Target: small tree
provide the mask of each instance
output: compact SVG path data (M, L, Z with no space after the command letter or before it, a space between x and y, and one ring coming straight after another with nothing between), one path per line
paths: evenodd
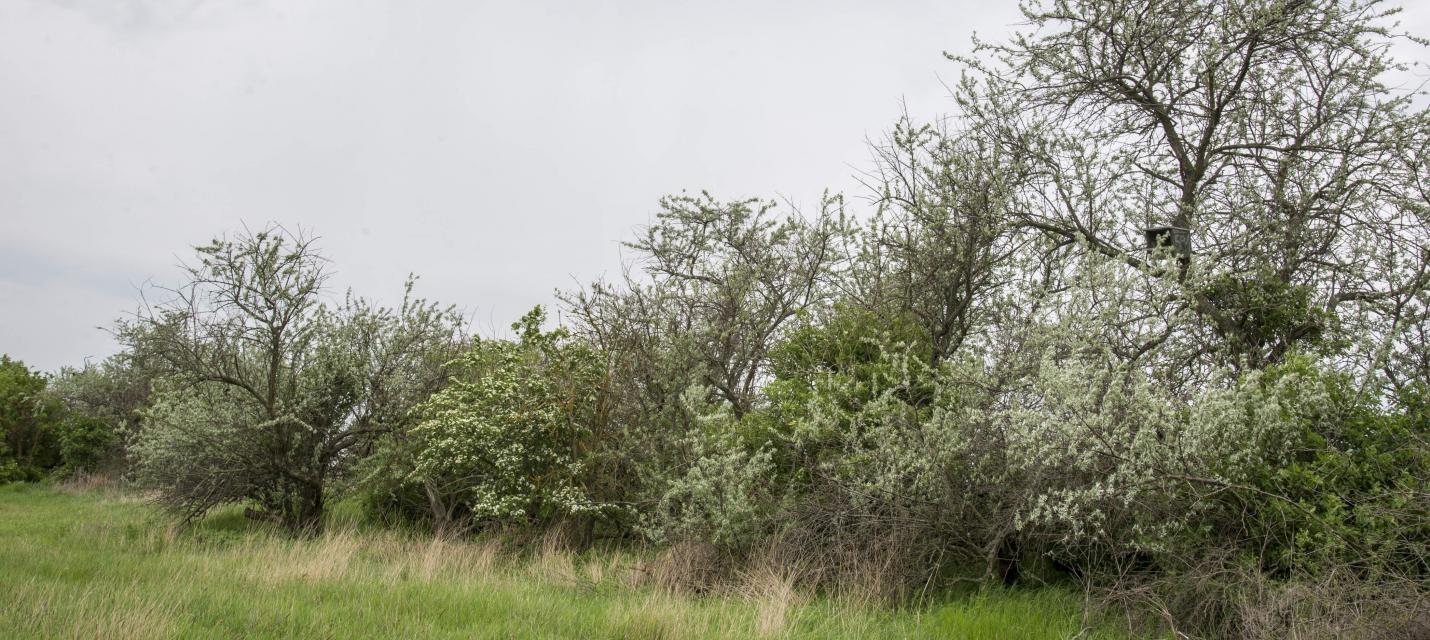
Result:
M957 352L966 340L987 326L995 292L1013 278L1014 256L1022 247L1010 209L1023 172L1013 154L969 132L951 132L943 127L916 124L905 115L885 142L875 147L878 166L865 180L877 199L878 214L870 226L849 286L864 305L877 310L890 321L907 316L916 320L930 346L930 362L935 365Z
M293 530L315 531L320 527L327 483L377 436L399 426L410 406L441 385L445 377L440 365L460 339L460 319L451 311L411 297L411 285L400 309L379 308L350 295L342 305L329 309L320 303L327 267L310 238L273 227L198 247L199 264L185 267L190 280L168 300L121 327L120 335L133 352L161 361L168 377L137 448L142 478L161 490L161 501L191 519L224 502L252 500L262 508L249 514L276 521Z
M781 218L773 214L774 204L751 199L721 203L707 194L696 197L682 195L663 198L655 224L644 229L640 239L626 246L638 252L639 262L678 314L674 325L656 328L670 333L690 348L706 384L732 406L737 418L752 409L757 390L767 372L769 351L789 320L827 297L833 267L841 260L839 245L845 226L838 198L825 198L821 215L810 221L796 215Z

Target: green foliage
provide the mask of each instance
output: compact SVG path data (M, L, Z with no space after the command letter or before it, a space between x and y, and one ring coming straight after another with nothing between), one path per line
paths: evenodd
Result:
M321 303L326 262L307 239L276 228L216 241L196 249L200 264L188 268L189 281L176 299L121 327L120 335L135 356L157 361L163 383L134 449L140 469L136 475L157 490L163 503L190 521L223 503L250 500L263 509L253 515L278 521L292 530L311 532L320 525L330 482L345 475L357 456L379 436L405 427L411 408L446 381L441 365L460 341L462 319L453 311L413 297L410 279L400 308L381 307L351 295L332 308Z
M689 466L669 480L657 505L647 516L644 530L649 537L660 542L687 541L709 542L727 550L746 551L771 531L780 496L778 487L771 481L775 468L772 458L773 450L767 446L753 447L741 437L740 421L726 405L707 406L703 401L708 391L693 385L687 392L685 404L698 429L687 436Z
M1288 283L1270 274L1249 277L1219 276L1204 286L1200 294L1218 310L1222 325L1220 329L1225 336L1232 359L1257 367L1280 361L1291 349L1310 350L1317 346L1334 322L1334 316L1315 306L1312 289L1309 285Z
M113 471L121 470L126 462L126 443L136 437L140 430L143 412L150 405L154 370L137 361L133 353L121 353L98 364L87 364L82 368L63 368L52 379L48 390L64 407L65 417L59 431L65 473L98 472L103 468Z
M612 510L592 496L588 468L596 437L602 431L598 392L604 372L598 354L582 342L572 340L563 328L543 332L544 312L539 306L512 325L518 340L480 340L453 363L453 381L415 409L420 420L410 429L387 443L389 468L378 468L375 486L392 494L410 488L425 493L427 514L440 524L451 521L542 523L569 516L599 516Z
M0 430L5 434L0 446L0 481L33 481L49 475L95 470L115 457L125 424L113 417L125 407L121 399L113 395L86 393L108 380L96 368L88 367L82 372L67 368L53 379L32 371L19 362L0 356ZM147 385L140 397L147 398Z
M264 444L250 425L257 423L257 417L232 388L212 385L190 385L164 381L156 388L152 406L144 412L145 428L131 445L131 454L136 460L134 478L141 486L158 487L174 496L193 496L197 499L184 515L188 519L197 518L215 505L249 499L267 487L271 464L265 461ZM180 508L181 503L171 502L170 508Z
M111 425L100 419L81 415L71 415L58 425L57 432L60 453L66 469L70 472L95 471L112 456L120 440L120 436Z
M816 319L806 315L803 322L773 348L771 356L774 379L764 390L776 404L796 410L807 402L820 386L821 377L838 376L856 386L857 395L850 402L866 401L876 395L885 381L886 349L895 347L912 349L913 356L927 358L927 341L919 336L919 330L899 316L888 318L867 310L847 305L838 305L827 317Z
M933 389L928 385L931 369L917 364L928 360L928 342L914 325L897 316L891 320L861 309L842 306L821 323L807 322L794 330L772 350L772 371L774 378L764 389L778 422L805 439L818 440L822 435L811 432L827 427L841 433L852 430L851 415L890 389L898 388L903 400L914 405L928 404ZM916 371L900 370L901 365L914 367ZM902 356L897 361L890 356L896 353ZM813 424L818 412L820 425ZM913 384L900 388L906 381Z
M1193 398L1177 398L1138 372L1068 361L1042 369L1025 403L1006 414L1011 427L1004 453L1018 471L1008 478L1024 506L1016 508L1022 530L1054 557L1072 558L1087 571L1112 570L1105 565L1137 558L1171 574L1193 570L1208 555L1226 554L1250 574L1286 579L1312 579L1351 567L1374 576L1425 579L1430 501L1425 500L1430 457L1423 445L1427 426L1410 400L1390 409L1355 387L1347 376L1321 368L1310 357L1293 355L1282 365L1224 376Z
M11 456L5 446L0 443L0 484L12 482L19 482L31 479L20 466L18 462Z
M1430 502L1423 497L1430 494L1430 451L1423 446L1430 428L1411 398L1389 411L1353 385L1346 376L1316 368L1307 358L1297 358L1267 371L1260 384L1271 385L1293 378L1302 392L1286 400L1288 405L1304 407L1295 420L1291 444L1280 451L1268 450L1265 456L1243 470L1260 506L1247 521L1249 535L1263 542L1259 560L1265 569L1281 576L1296 573L1322 574L1339 566L1354 565L1373 571L1429 566Z
M0 435L4 436L0 448L0 480L36 480L63 462L57 432L62 420L62 406L46 393L47 379L37 372L33 372L21 362L0 355Z

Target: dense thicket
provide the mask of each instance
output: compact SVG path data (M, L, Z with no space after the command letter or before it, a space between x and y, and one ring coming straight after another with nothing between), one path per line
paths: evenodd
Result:
M444 536L485 529L568 528L584 542L605 539L683 548L701 560L685 584L708 589L751 554L792 560L807 585L901 598L965 580L1005 584L1076 579L1142 624L1199 636L1411 636L1430 632L1430 352L1425 341L1430 293L1430 111L1392 83L1393 13L1377 3L1342 0L1054 0L1028 3L1024 33L963 58L954 115L929 125L904 118L874 147L876 164L863 174L875 210L853 216L840 196L826 196L812 216L758 200L721 201L707 194L670 196L627 248L634 259L624 277L560 295L566 326L553 328L540 308L513 324L514 338L468 339L453 312L407 295L399 309L323 301L324 263L309 240L275 228L203 245L184 285L119 329L128 351L104 365L62 373L46 396L44 379L6 359L0 383L6 477L30 477L63 465L89 468L127 453L136 478L189 519L223 502L245 502L294 530L313 530L334 491L354 491L377 517L427 525Z

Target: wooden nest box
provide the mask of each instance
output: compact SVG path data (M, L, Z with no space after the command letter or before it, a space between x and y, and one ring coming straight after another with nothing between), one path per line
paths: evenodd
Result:
M1161 248L1170 248L1175 251L1178 258L1183 264L1190 263L1192 252L1190 232L1187 228L1172 226L1157 226L1145 229L1144 234L1147 249L1151 251Z

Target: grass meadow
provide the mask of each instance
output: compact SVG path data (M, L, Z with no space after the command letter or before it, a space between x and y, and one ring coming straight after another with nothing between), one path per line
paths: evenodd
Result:
M491 539L450 541L363 526L356 518L337 515L321 537L299 541L243 518L239 510L220 511L185 531L133 494L14 484L0 487L0 637L11 638L433 638L940 638L1007 639L1114 637L1107 631L1086 629L1079 593L1063 588L969 592L923 606L898 609L799 593L779 571L753 571L725 594L697 596L652 587L657 555L605 550L576 554L551 543L536 543L520 554Z

